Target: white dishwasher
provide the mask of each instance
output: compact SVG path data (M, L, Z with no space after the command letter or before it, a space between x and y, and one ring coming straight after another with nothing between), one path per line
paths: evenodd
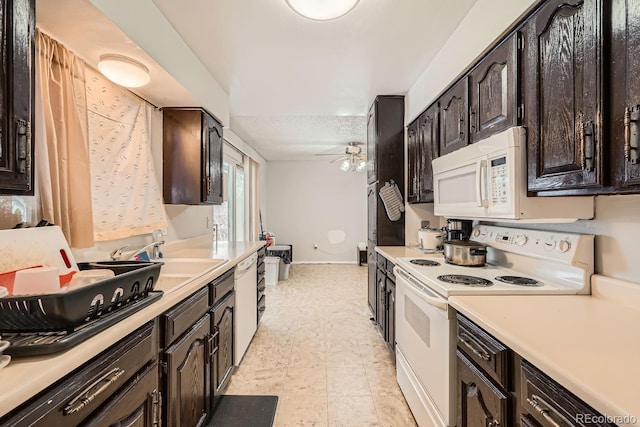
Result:
M257 254L254 253L239 263L236 268L235 273L235 300L234 327L234 364L239 365L257 329Z

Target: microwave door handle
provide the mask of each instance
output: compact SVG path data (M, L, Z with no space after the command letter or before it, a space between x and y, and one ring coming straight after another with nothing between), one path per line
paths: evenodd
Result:
M487 160L482 160L476 163L476 196L477 206L482 207L488 206L488 200L483 198L483 192L487 180L486 174L487 166ZM484 180L483 178L483 169L485 170ZM486 195L486 190L484 192Z

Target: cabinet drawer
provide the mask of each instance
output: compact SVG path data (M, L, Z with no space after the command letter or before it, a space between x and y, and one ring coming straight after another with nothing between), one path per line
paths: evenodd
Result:
M220 301L224 296L233 291L234 287L234 273L235 269L232 269L225 273L221 276L215 279L212 283L211 296L210 301L210 305L214 305Z
M161 316L163 329L163 348L167 347L178 337L192 326L201 316L207 312L209 305L209 289L205 287L172 308Z
M257 264L257 273L258 277L264 277L265 271L265 266L264 262Z
M158 382L158 365L155 363L134 377L109 401L87 420L83 424L83 426L152 426L159 421L161 399Z
M530 423L530 425L540 425L544 427L569 426L612 426L616 425L604 422L591 422L603 418L598 412L525 360L521 361L520 402L525 411L529 413L528 417L536 420L538 424Z
M463 316L459 314L457 316L458 321L457 346L493 378L500 384L507 389L511 389L508 376L509 356L509 349L500 342Z
M258 260L258 264L262 263L266 254L266 248L267 247L263 246L257 251Z
M262 295L259 300L257 304L257 310L258 320L261 318L264 313L264 312L266 309L266 296L264 295Z
M67 426L78 425L140 371L143 367L156 359L158 342L155 320L143 326L64 379L47 392L42 394L20 408L11 416L0 419L0 425L23 426Z
M393 269L395 266L391 261L387 260L386 263L386 273L387 277L393 281L395 284L396 279Z

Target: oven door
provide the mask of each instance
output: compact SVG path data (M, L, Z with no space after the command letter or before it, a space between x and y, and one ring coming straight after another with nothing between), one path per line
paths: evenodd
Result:
M416 419L420 425L449 426L455 422L455 367L453 349L455 329L453 310L449 309L445 299L396 266L394 270L396 277L396 348L399 353L398 360L398 369L404 371L398 373L399 383L411 406L414 414L426 414L424 421Z

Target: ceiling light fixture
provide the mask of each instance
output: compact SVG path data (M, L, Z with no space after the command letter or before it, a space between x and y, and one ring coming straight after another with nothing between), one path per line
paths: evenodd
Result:
M336 19L350 12L359 2L359 0L286 0L287 4L297 13L304 17L309 19L322 21Z
M100 57L98 65L99 71L106 77L113 82L123 87L134 88L146 85L150 80L149 69L143 64L135 60L128 57L116 54L105 54Z

